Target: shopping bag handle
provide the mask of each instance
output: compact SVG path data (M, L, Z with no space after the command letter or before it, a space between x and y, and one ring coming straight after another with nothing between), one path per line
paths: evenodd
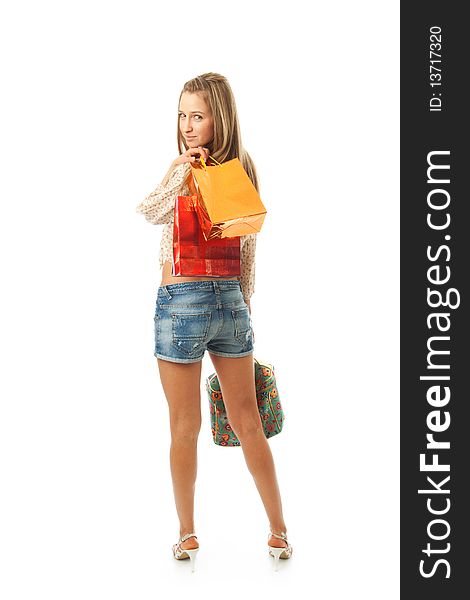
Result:
M200 159L201 163L206 171L207 171L207 167L203 157L204 156L200 155ZM220 166L221 166L221 163L220 163L213 157L209 155L209 158L213 160L215 162Z

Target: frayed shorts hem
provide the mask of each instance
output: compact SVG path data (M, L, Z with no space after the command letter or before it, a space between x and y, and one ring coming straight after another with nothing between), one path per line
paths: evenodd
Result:
M230 353L224 353L213 351L208 349L208 352L215 355L224 357L233 358L237 358L247 356L253 353L254 351L253 349L245 352L236 354Z
M193 363L202 361L203 357L203 356L193 359L182 359L171 357L165 356L154 352L154 356L163 360L179 363Z
M161 355L163 354L154 353L154 356L163 360L180 363L192 363L199 362L203 360L203 356L193 359L182 359ZM238 358L247 356L254 353L254 349L245 352L236 354L230 353L224 353L213 351L208 349L208 353L223 357L232 358Z

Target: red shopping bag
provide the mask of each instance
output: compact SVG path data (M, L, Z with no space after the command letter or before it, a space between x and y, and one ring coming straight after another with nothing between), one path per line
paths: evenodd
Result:
M178 196L175 203L174 214L173 241L173 262L172 275L177 276L200 276L223 277L240 275L240 236L206 240L199 222L197 211L197 195L192 196Z

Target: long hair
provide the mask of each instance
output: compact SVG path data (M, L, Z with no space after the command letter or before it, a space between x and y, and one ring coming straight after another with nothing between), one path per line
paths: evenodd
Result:
M226 78L220 74L209 72L191 79L185 83L179 97L179 102L183 93L200 93L210 108L214 119L214 133L213 138L207 146L210 153L219 163L238 158L257 191L259 192L257 173L253 162L247 151L242 146L240 130L235 100L232 90ZM177 135L178 150L181 155L188 147L180 131L178 116Z

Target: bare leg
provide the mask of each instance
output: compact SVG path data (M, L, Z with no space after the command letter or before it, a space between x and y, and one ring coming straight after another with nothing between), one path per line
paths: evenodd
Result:
M194 521L194 499L197 470L197 442L201 424L200 382L202 361L194 363L175 363L157 358L160 377L169 408L171 435L170 464L176 508L180 523L180 536L190 533L195 532ZM182 548L188 549L197 548L199 544L195 538L190 538L181 544Z
M228 419L240 442L248 468L253 477L267 514L271 528L274 533L287 532L282 511L281 499L271 450L264 433L257 405L254 375L254 364L253 355L237 358L222 357L209 353L218 375ZM285 547L287 542L271 537L269 542L271 546Z

